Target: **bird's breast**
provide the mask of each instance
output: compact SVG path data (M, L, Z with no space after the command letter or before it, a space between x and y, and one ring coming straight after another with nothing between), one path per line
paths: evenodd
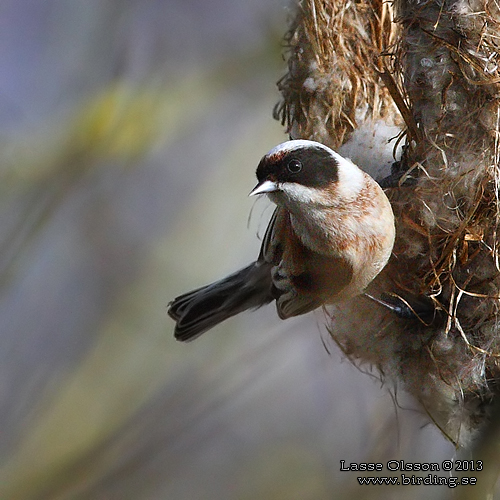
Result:
M292 229L304 246L317 253L324 255L340 256L344 251L349 245L349 242L354 234L348 223L342 227L339 215L334 210L322 208L309 208L307 211L291 214L290 219Z

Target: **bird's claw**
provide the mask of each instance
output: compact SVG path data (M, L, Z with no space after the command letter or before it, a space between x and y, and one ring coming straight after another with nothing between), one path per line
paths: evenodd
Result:
M409 320L417 320L426 325L430 325L435 319L439 311L432 300L424 296L414 297L402 296L395 293L383 292L379 299L365 292L364 295L382 306L392 311L398 318Z

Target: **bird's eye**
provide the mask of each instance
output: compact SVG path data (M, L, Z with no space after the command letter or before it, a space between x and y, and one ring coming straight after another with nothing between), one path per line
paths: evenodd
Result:
M289 172L294 174L300 172L302 169L302 164L299 160L295 159L293 159L288 162L287 167Z

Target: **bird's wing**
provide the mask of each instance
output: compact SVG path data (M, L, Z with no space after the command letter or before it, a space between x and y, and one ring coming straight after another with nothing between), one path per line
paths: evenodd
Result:
M306 313L315 309L326 303L335 302L335 298L341 294L351 281L353 273L352 268L344 259L328 257L310 251L307 259L301 261L307 263L307 267L300 269L296 268L287 274L285 265L282 272L278 269L273 276L273 284L283 292L277 299L277 307L280 318L284 319ZM287 277L278 282L280 272Z
M272 271L273 295L276 299L276 303L279 316L284 319L314 310L342 291L352 279L352 268L342 259L324 255L314 252L304 246L293 230L288 212L284 208L277 207L271 218L263 239L259 256L259 261L268 263L273 265Z
M265 262L276 265L280 263L283 253L283 248L282 243L287 216L285 212L282 208L278 207L274 210L263 238L258 259L259 262Z

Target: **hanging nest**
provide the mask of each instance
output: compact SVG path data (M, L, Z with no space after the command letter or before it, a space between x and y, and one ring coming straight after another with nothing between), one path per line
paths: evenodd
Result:
M285 38L288 49L288 73L277 83L284 99L275 107L275 117L285 125L292 138L305 138L318 141L335 148L346 142L359 123L369 118L385 117L395 112L392 99L387 89L379 84L378 70L380 63L379 55L391 38L393 26L391 20L389 4L381 0L353 2L308 0L299 3L297 13Z
M392 259L368 292L374 296L390 297L391 304L404 304L413 313L408 320L362 297L333 311L332 336L350 359L375 365L383 376L396 380L413 394L446 437L456 444L465 444L488 420L500 378L499 302L500 298L499 219L500 97L500 11L494 1L427 1L397 0L391 4L380 1L302 0L287 38L289 46L289 73L278 83L284 100L275 109L292 136L317 140L338 148L364 120L396 120L398 112L403 126L399 140L403 145L401 157L394 162L387 192L395 212L397 236Z

